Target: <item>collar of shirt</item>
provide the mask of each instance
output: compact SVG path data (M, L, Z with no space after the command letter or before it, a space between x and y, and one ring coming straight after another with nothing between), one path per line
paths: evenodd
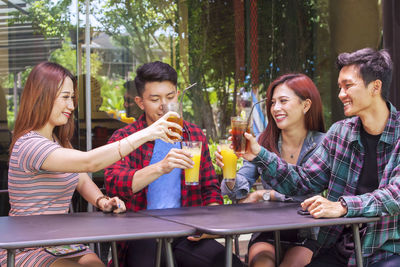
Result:
M397 142L396 136L398 136L399 126L400 128L399 121L399 113L393 105L389 102L386 103L390 111L388 121L381 135L379 142L383 142L393 146ZM348 122L351 126L350 128L352 129L350 134L349 139L351 143L356 142L361 143L360 137L361 125L361 121L360 117L356 116L348 120Z

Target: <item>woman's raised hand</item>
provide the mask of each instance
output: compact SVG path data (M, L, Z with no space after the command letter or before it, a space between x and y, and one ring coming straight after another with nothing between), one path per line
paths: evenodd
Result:
M166 120L171 116L174 116L179 117L178 113L170 111L165 114L159 119L148 127L146 128L149 132L149 136L150 140L160 139L164 141L170 143L172 143L177 142L173 140L169 137L175 137L175 139L182 139L182 138L179 134L174 131L173 131L169 128L175 128L181 131L182 133L182 128L179 124L172 122Z
M259 153L261 151L261 147L259 143L258 143L256 139L252 134L245 132L244 135L247 140L247 142L251 142L249 146L246 146L250 149L240 156L249 161L253 160Z
M261 150L261 147L254 136L252 134L245 132L244 135L247 140L247 142L250 142L250 145L245 146L249 148L245 153L240 153L234 152L236 153L238 157L242 157L247 160L250 161L252 161L258 154ZM228 139L231 140L233 139L231 135ZM228 131L231 133L231 130ZM233 148L232 144L231 147Z

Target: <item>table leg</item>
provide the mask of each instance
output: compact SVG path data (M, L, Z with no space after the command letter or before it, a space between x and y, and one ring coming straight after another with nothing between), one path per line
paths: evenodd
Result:
M159 267L161 266L161 256L163 240L158 238L156 240L157 244L156 265L154 266Z
M112 241L111 243L112 259L114 267L118 267L119 265L117 251L116 241Z
M232 267L232 236L226 236L225 239L226 257L226 267Z
M172 249L171 242L172 244L172 240L171 238L167 238L166 240L165 238L165 243L167 259L167 266L170 267L174 267L174 261Z
M281 254L280 237L280 231L274 231L274 235L275 253L275 266L278 267L280 263L281 258Z
M10 267L14 267L15 265L15 250L13 249L8 249L7 252L7 266Z
M361 248L361 244L359 232L359 225L357 224L352 224L353 233L353 237L354 239L356 256L357 264L358 267L362 267L363 265L362 252Z
M239 242L239 235L235 235L234 237L235 253L238 257L240 257L240 253Z

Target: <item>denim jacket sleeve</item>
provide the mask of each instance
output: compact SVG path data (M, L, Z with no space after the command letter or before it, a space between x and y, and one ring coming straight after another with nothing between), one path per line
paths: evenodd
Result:
M221 190L223 195L228 195L229 198L233 200L238 200L246 197L250 190L253 185L260 175L256 166L249 162L244 160L244 164L237 173L234 187L231 191L226 184L225 180L223 180L221 186Z

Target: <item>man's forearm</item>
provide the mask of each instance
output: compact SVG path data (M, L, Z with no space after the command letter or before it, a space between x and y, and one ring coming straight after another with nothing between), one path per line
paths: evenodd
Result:
M135 173L132 180L132 189L133 193L137 193L138 192L151 183L155 180L159 178L163 173L159 165L159 164L156 163L148 166L135 172Z

